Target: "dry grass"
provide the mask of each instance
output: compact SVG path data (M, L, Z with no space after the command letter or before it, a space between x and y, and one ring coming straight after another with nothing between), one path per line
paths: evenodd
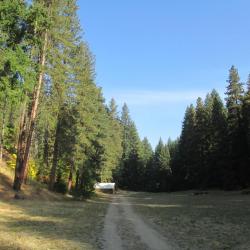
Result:
M9 169L3 162L0 165L0 249L18 249L22 250L49 249L98 249L102 248L102 240L101 235L103 228L103 222L108 204L109 197L104 195L102 197L100 194L91 200L83 201L75 201L62 195L50 192L40 184L35 182L30 185L24 185L21 195L26 198L23 200L17 200L13 199L15 193L12 189L13 175L13 170Z
M250 249L250 195L243 195L239 192L231 192L213 191L206 195L195 196L190 192L181 192L165 194L139 193L134 193L129 196L136 212L148 220L149 223L168 238L177 243L181 249L214 249L212 250L221 249Z
M102 201L102 197L97 197L91 201L80 202L74 201L61 201L53 202L49 201L25 200L17 200L0 202L0 249L21 249L25 250L34 249L99 249L102 247L101 234L103 225L103 221L106 211L107 203Z
M93 199L82 202L73 201L57 194L51 193L37 184L30 186L25 186L23 193L27 199L23 200L13 200L12 182L13 174L7 167L2 165L0 169L0 249L21 249L25 250L34 249L103 249L102 233L104 224L104 219L111 195L99 194ZM142 216L147 222L181 249L203 250L210 249L214 250L229 249L237 250L250 249L250 195L244 195L239 192L210 191L207 195L193 195L193 192L180 192L163 194L124 192L136 212Z

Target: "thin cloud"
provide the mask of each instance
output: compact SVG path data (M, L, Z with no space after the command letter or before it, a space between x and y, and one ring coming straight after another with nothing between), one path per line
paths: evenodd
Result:
M129 105L135 105L139 106L140 105L144 106L151 105L158 105L163 104L180 103L193 102L199 97L200 97L204 98L207 92L199 91L122 91L123 92L119 91L120 92L109 93L109 96L114 98L117 102L119 104L121 104L125 102Z

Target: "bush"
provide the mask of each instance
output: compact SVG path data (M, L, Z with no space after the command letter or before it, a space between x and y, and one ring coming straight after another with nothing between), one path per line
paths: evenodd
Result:
M7 161L6 162L8 167L12 169L15 169L17 155L16 154L12 154L9 160Z
M60 182L56 182L54 187L56 192L64 194L68 193L67 192L67 183L66 183L63 181L58 181Z
M28 163L28 177L31 177L29 178L34 179L36 177L37 171L37 167L34 160L32 159L30 159Z

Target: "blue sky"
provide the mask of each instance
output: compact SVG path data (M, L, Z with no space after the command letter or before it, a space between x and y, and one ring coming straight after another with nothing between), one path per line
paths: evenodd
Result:
M203 97L214 88L220 92L223 98L229 68L233 64L238 68L242 81L245 81L250 71L250 18L249 14L250 0L211 0L207 1L193 0L119 0L78 0L79 8L79 16L84 32L84 40L87 41L96 60L96 83L103 88L104 97L108 100L113 96L121 107L124 102L128 104L131 116L137 126L141 139L146 135L154 147L161 136L165 142L170 137L174 139L180 135L183 117L187 105L195 102L198 96Z

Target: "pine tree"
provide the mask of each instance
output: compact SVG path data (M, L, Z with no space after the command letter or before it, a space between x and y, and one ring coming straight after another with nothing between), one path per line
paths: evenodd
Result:
M15 171L15 175L13 187L16 191L19 191L27 174L27 166L31 145L35 124L35 120L37 116L37 112L39 101L40 95L42 88L44 73L44 68L46 60L46 56L48 44L48 40L50 11L51 3L45 0L35 2L34 7L37 15L34 22L36 24L33 30L34 34L38 41L37 45L38 53L36 61L37 71L37 76L36 83L32 92L32 98L31 102L29 106L23 108L23 113L21 116L20 129L17 150L17 158ZM42 13L44 15L37 16ZM37 11L40 10L41 12ZM45 18L43 17L48 16Z
M121 118L122 132L122 147L123 149L122 160L119 168L118 179L119 184L125 188L129 188L137 191L140 187L140 178L139 178L141 170L143 167L142 158L141 160L142 151L142 147L141 143L135 124L130 117L128 108L126 104L123 105Z
M130 139L130 127L132 122L130 117L128 107L126 103L125 103L122 108L121 120L121 124L123 128L122 144L123 150L123 160L124 160L128 159L131 151L131 147L132 147L131 143L129 139Z
M103 167L102 165L101 174L101 181L103 182L108 181L113 181L113 175L116 175L116 173L120 163L122 155L122 128L120 124L119 119L117 108L117 106L114 99L111 99L111 100L107 109L107 128L106 132L105 149L105 161Z
M232 173L226 178L231 181L228 184L229 187L233 187L235 185L245 185L246 167L245 154L246 156L246 138L244 135L244 131L242 117L242 106L244 90L242 84L239 77L237 69L233 65L229 72L229 76L227 89L226 96L227 94L226 103L228 111L228 117L227 121L228 125L228 140L230 160L228 173Z
M226 163L227 151L226 131L227 131L226 115L226 111L222 101L218 93L214 89L211 93L212 103L211 123L210 138L211 138L210 149L208 158L209 168L208 167L209 172L207 173L208 179L208 186L215 187L222 187L223 183L223 174Z
M170 170L170 164L169 166L170 159L170 155L169 150L167 145L164 145L164 144L161 138L160 139L156 147L154 155L154 162L155 168L159 170L159 171L166 170Z
M250 161L250 75L249 75L247 83L246 90L244 97L242 111L243 109L242 116L243 114L242 120L243 118L244 134L247 142L246 143L246 163L248 167L246 167L246 176L250 176L250 167L249 169ZM247 178L246 182L248 186L250 182L250 178Z
M171 140L169 137L167 144L169 149L170 157L171 178L171 180L169 190L170 191L178 190L182 187L181 186L179 182L180 180L180 176L178 176L178 171L176 170L180 169L179 163L180 164L181 164L180 157L179 149L180 145L180 139L178 138L175 140Z
M209 179L210 163L209 156L210 158L211 144L212 144L211 137L211 133L212 127L211 123L212 109L213 101L212 94L207 94L204 105L201 98L197 98L196 115L195 138L196 150L196 154L195 159L196 161L194 169L194 185L200 188L204 188L208 185Z
M119 120L118 108L118 107L114 98L112 98L109 103L108 107L107 108L108 113L113 120Z
M140 189L144 191L150 190L154 189L150 186L154 185L152 183L152 174L153 172L152 168L153 162L153 157L154 153L152 147L147 138L148 137L144 137L141 144L142 145L141 162L142 166L139 173L139 177Z
M74 92L76 81L75 68L78 63L78 55L80 40L80 33L81 31L76 12L77 8L76 1L66 1L62 3L61 1L55 1L53 10L54 16L54 22L51 28L51 41L49 51L48 63L50 66L48 72L50 77L45 86L45 107L49 112L49 119L42 119L48 121L46 126L54 143L53 144L54 149L50 150L50 154L53 154L53 162L50 162L51 167L50 171L49 184L50 189L53 190L56 179L57 165L59 159L57 155L58 139L57 133L58 121L61 115L60 113L66 103L68 103L70 107L74 101L72 97L76 94Z
M153 151L152 147L147 138L148 137L144 137L144 139L142 141L142 155L141 155L144 166L146 167L147 163L152 159L153 155Z
M80 44L78 54L79 62L75 65L76 83L75 88L76 98L75 103L77 118L76 128L77 130L76 134L77 134L74 157L76 177L76 187L75 191L79 194L92 192L95 181L101 181L102 178L108 180L112 179L112 171L120 157L121 151L120 153L119 143L114 151L114 143L119 142L119 133L115 134L113 125L119 129L120 126L117 120L112 120L108 111L104 103L104 99L100 89L94 84L94 77L93 58L86 45L87 44ZM108 146L113 145L112 148Z
M193 177L193 166L195 165L196 161L195 156L196 158L196 147L194 137L196 123L196 119L195 110L193 106L194 105L190 105L186 110L183 123L182 130L180 138L179 147L179 160L176 164L175 168L173 169L176 180L176 181L182 188L193 187L192 179Z
M228 81L227 92L225 93L227 96L226 100L226 104L228 111L228 116L229 136L230 136L234 137L234 133L237 133L237 130L239 130L241 117L241 107L243 99L243 95L244 91L242 86L242 82L241 84L237 69L236 69L233 65L229 71L229 77ZM231 148L231 151L233 151L233 148Z
M155 190L160 191L167 191L168 189L168 177L171 173L170 162L170 155L169 151L168 146L164 144L161 138L160 139L155 149L155 151L153 159L154 179Z
M15 117L17 112L18 112L25 93L28 93L32 87L32 83L34 80L34 71L28 69L32 68L32 63L27 52L29 50L29 46L26 42L28 36L27 33L27 22L26 18L28 9L24 1L19 0L11 1L5 0L1 1L0 12L1 16L0 31L1 34L0 39L0 108L3 110L0 122L0 126L1 130L0 135L0 158L2 157L2 153L5 142L7 142L8 132L8 116L11 120L12 128L14 124L12 118ZM15 109L11 108L15 106Z
M244 111L243 116L244 114L245 124L245 128L247 137L248 145L248 150L250 150L250 75L249 75L247 83L247 90L244 97L244 108L243 106ZM250 155L250 151L248 151L248 155Z

